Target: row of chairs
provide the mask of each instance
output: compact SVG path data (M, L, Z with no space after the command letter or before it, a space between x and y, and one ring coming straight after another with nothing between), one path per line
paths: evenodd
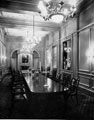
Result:
M78 103L78 91L79 83L80 79L78 78L71 78L71 76L69 74L65 73L57 73L57 69L55 67L52 71L52 74L50 74L49 70L50 70L48 67L46 74L43 75L45 75L52 80L58 83L62 86L62 91L64 94L66 98L67 95L67 98L71 97L71 99L74 95L76 97L77 105Z
M17 100L26 99L27 98L26 94L26 90L25 89L23 77L19 72L15 72L14 74L13 72L12 85L12 90L13 100Z

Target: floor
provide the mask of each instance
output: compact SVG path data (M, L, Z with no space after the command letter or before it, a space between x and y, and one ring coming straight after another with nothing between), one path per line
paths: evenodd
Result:
M94 98L90 96L88 96L79 92L78 95L79 100L79 104L78 105L75 98L71 99L70 97L68 100L67 107L65 106L63 94L58 92L45 92L41 91L44 90L37 87L35 90L34 86L30 85L29 87L31 91L30 90L29 96L24 99L20 99L15 101L12 103L12 96L10 86L11 88L11 83L10 79L4 79L0 84L0 118L2 118L7 119L5 118L12 119L56 119L73 120L94 120ZM28 79L28 86L29 84L29 78L27 75ZM42 77L41 74L40 77ZM31 75L30 78L31 80ZM39 90L36 89L38 88ZM26 80L27 82L27 79Z

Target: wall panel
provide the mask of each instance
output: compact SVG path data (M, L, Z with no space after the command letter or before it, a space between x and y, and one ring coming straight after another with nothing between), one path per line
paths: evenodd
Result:
M91 78L80 75L80 84L86 87L89 87L89 79Z
M91 70L94 74L94 28L92 28L90 29L91 35L90 33L91 44L90 42L91 47L93 54L92 52L93 57L91 63L92 67L91 65Z
M56 31L55 33L54 31L53 42L58 41L59 41L59 31Z
M77 42L78 44L77 39L77 34L74 34L73 37L73 52L72 57L73 55L72 59L73 57L72 61L73 59L73 64L72 62L73 66L73 76L76 77L77 77L78 67L78 62L79 62L77 58L78 58L78 53L77 49L78 45Z
M49 65L52 69L52 47L50 47L50 48L46 50L46 51L45 64L46 67L49 67Z
M80 29L94 22L94 4L92 4L92 5L82 12L79 17L79 27Z
M2 44L0 40L0 67L1 65L1 48L2 50L1 45Z
M62 39L72 34L77 31L77 18L73 18L75 19L70 20L67 22L63 24L62 23L61 30L61 39Z
M57 46L53 46L52 50L53 58L52 56L53 61L52 59L53 63L51 64L53 64L53 68L57 68L57 57L58 59L57 54Z
M87 52L87 51L89 47L89 41L90 43L89 38L89 29L82 31L79 33L79 69L81 70L88 71L88 73L90 69L89 66L89 62L87 58L87 54L86 56Z

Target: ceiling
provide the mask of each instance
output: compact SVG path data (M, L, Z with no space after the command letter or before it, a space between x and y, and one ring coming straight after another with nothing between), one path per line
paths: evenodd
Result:
M50 20L48 21L44 21L44 20L39 14L38 4L40 0L1 0L0 3L0 11L3 11L0 14L0 25L2 25L5 29L6 32L8 36L27 36L25 35L30 34L32 37L33 31L36 37L37 36L43 37L50 32L57 30L59 28L60 24L55 23ZM71 4L75 3L77 6L84 0L63 0L65 4L66 3ZM57 1L62 1L60 0L54 0Z

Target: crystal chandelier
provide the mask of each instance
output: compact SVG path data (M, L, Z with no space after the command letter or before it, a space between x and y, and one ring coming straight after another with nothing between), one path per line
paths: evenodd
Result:
M27 29L27 43L30 47L31 45L31 48L38 44L41 40L41 38L36 36L35 35L35 27L34 20L35 22L34 18L34 14L33 17L33 30L32 28L33 34L31 36L31 31L28 31Z
M31 52L34 47L38 44L39 44L40 40L41 42L41 37L39 37L35 36L35 26L34 21L35 23L34 16L33 14L33 21L32 19L33 23L32 32L31 29L27 29L26 32L26 39L25 37L26 40L24 45L23 43L22 49L19 51L24 52L22 51L27 52Z
M58 23L64 21L65 21L69 18L74 16L74 14L76 11L76 6L74 5L70 5L72 4L65 3L61 0L62 1L58 0L42 0L44 1L40 1L38 5L40 15L42 16L45 21L51 19L53 19L51 20Z

